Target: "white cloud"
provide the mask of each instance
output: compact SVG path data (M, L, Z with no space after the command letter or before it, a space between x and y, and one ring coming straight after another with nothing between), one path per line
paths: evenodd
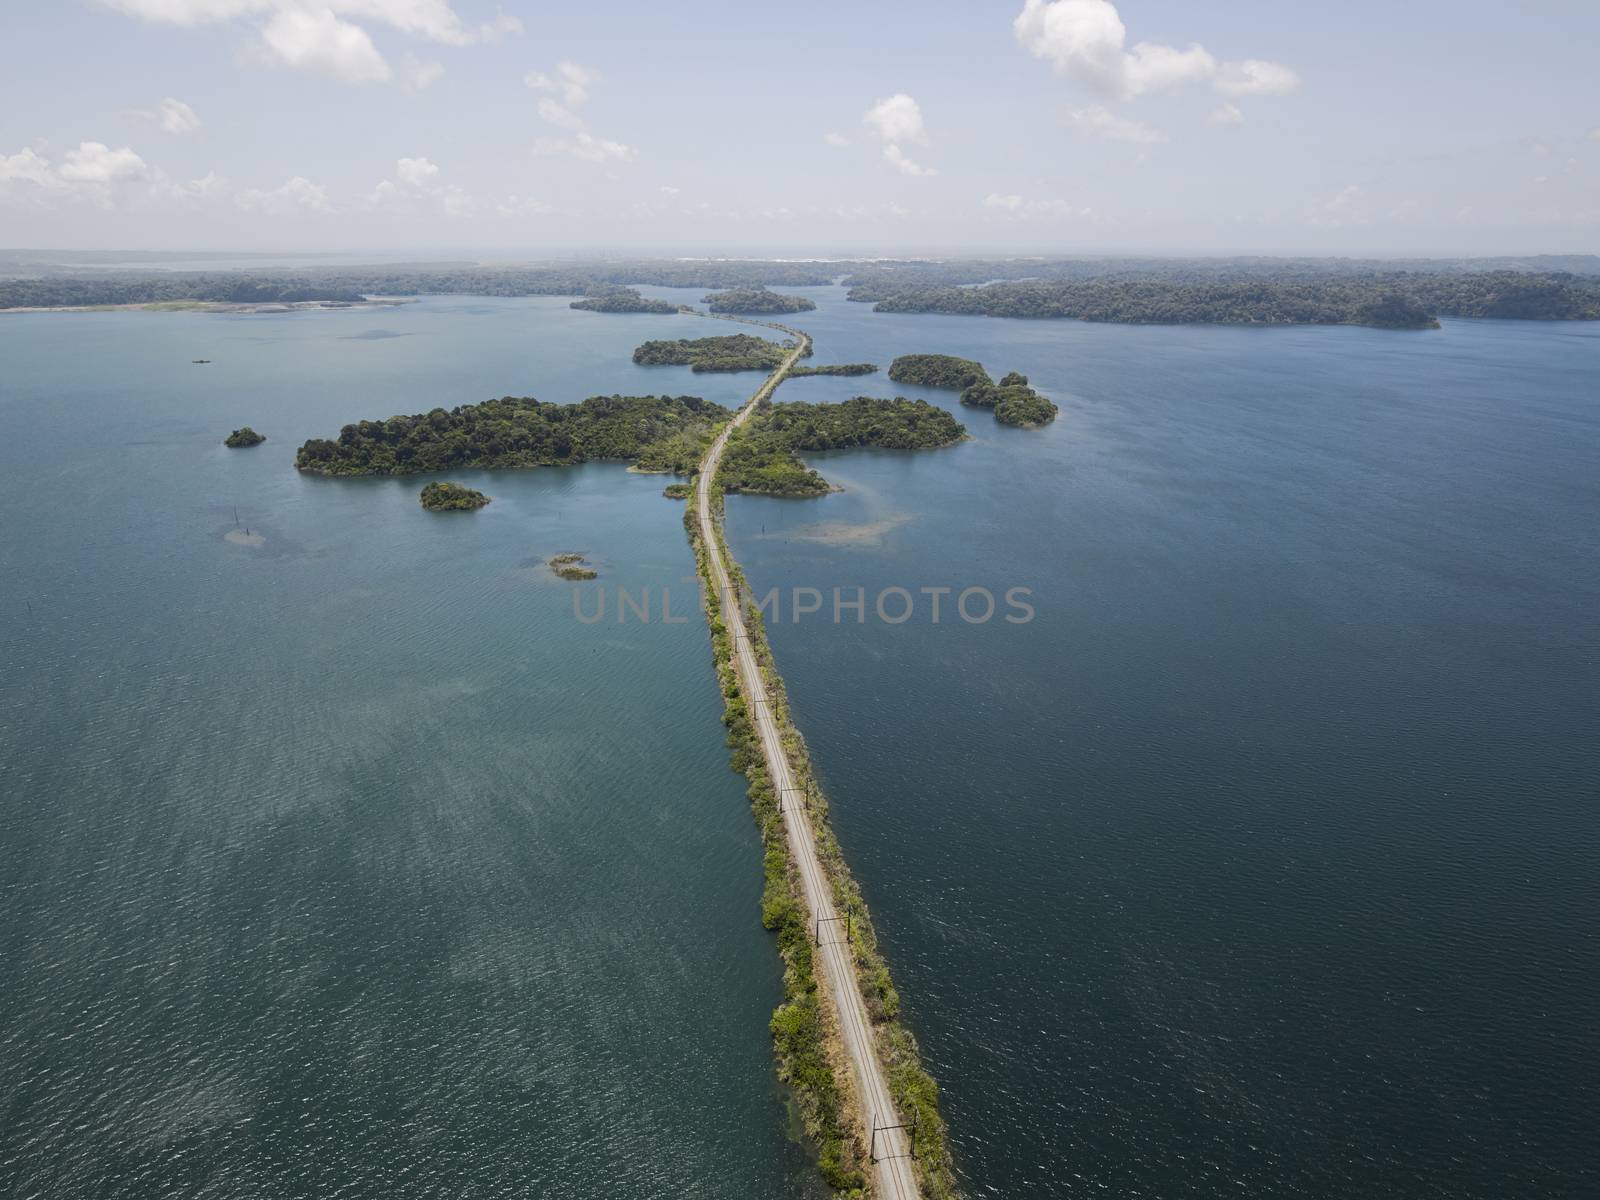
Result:
M250 188L235 195L235 203L244 211L259 212L269 215L279 215L299 211L331 213L335 210L328 198L326 189L300 176L294 176L279 187L270 191Z
M680 194L681 189L675 186L663 185L660 188L661 193L670 197Z
M30 147L10 156L0 155L0 184L20 182L46 188L58 186L59 181L47 160Z
M1250 59L1239 62L1223 63L1217 74L1215 86L1220 93L1232 96L1279 95L1291 93L1299 88L1301 80L1297 73L1284 65L1261 60Z
M114 151L100 142L84 141L77 148L67 152L57 174L68 183L105 184L144 176L147 169L142 157L126 147Z
M630 162L638 156L635 148L622 143L595 137L588 133L579 131L571 138L539 138L533 145L532 150L535 155L542 156L567 155L582 161L595 162L615 161Z
M1587 136L1588 140L1598 142L1600 142L1600 127L1595 128L1590 130Z
M1289 67L1258 59L1221 63L1198 42L1184 49L1151 42L1139 42L1128 49L1126 28L1111 0L1027 0L1012 24L1016 38L1031 55L1051 61L1058 72L1084 83L1111 98L1127 100L1143 93L1208 81L1227 95L1277 94L1294 90L1300 79Z
M930 177L938 174L936 169L916 163L905 155L897 144L889 144L884 147L883 154L885 161L903 174L916 177Z
M401 158L397 161L396 172L402 183L419 188L428 186L439 174L439 167L424 156L414 158Z
M1137 119L1120 117L1098 104L1089 107L1068 109L1062 115L1063 123L1069 127L1104 140L1128 142L1135 144L1157 144L1167 141L1167 135L1162 131Z
M100 0L107 6L151 22L188 26L248 19L257 24L261 39L260 49L267 61L359 84L388 81L395 73L377 49L362 22L385 25L401 33L457 47L487 41L523 29L517 18L502 16L473 28L465 25L447 0ZM418 63L408 69L402 81L412 88L426 88L443 72L438 63Z
M201 128L202 123L192 107L183 101L168 97L161 101L155 110L140 110L136 115L157 121L165 132L176 135L182 135L194 132Z
M1052 199L1029 199L1017 194L1007 194L991 193L982 200L982 206L1018 218L1048 217L1069 218L1085 218L1093 215L1092 209L1075 206L1064 200Z
M921 110L916 100L902 92L880 100L864 114L864 122L880 140L890 143L927 144L928 139Z
M1245 123L1245 118L1241 109L1233 103L1225 102L1211 113L1209 119L1212 124L1227 126L1238 126Z
M560 94L564 103L570 108L581 107L590 97L594 85L602 78L597 71L569 61L563 61L558 64L553 76L539 72L531 72L524 76L524 83L531 88Z
M824 135L824 141L829 145L835 147L848 147L851 143L849 138L837 132L829 132Z
M445 214L452 217L463 217L472 215L476 210L476 204L472 197L457 185L451 185L442 190L440 201Z
M571 130L583 129L585 123L582 118L558 101L549 97L543 97L537 103L537 114L545 121L560 128Z
M339 18L328 8L318 9L285 9L277 13L262 30L262 38L270 61L292 68L326 75L347 83L362 84L388 81L394 74L363 28Z

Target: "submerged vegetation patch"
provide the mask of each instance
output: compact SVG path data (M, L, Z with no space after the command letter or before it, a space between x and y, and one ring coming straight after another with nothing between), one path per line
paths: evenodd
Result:
M586 581L598 578L598 572L588 565L584 555L576 552L568 552L554 556L548 560L548 565L554 574L565 580L574 581Z

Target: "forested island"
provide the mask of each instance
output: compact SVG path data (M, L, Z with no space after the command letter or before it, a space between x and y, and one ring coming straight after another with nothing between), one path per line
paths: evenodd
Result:
M644 298L637 290L630 288L619 288L574 301L568 306L573 309L607 313L677 314L680 306L668 302Z
M451 482L434 482L424 486L419 496L422 507L431 511L474 511L491 503L492 498L479 491Z
M257 446L267 440L265 436L259 433L249 426L245 426L230 433L224 440L223 444L230 448L247 448Z
M861 447L888 449L924 449L956 444L965 434L965 428L948 412L923 400L858 398L839 403L783 403L765 408L730 438L717 478L725 491L788 497L818 496L835 490L822 476L799 460L798 452Z
M595 460L627 460L649 465L649 469L690 471L695 467L714 426L729 417L728 410L695 396L599 396L574 404L543 403L533 398L506 397L477 404L345 425L336 440L310 439L297 451L295 465L302 472L337 476L398 475L463 468L492 469L574 464Z
M790 369L789 377L822 376L859 376L875 373L879 368L877 364L869 363L854 363L813 366L797 366Z
M631 361L640 365L689 365L694 372L771 371L779 365L793 347L754 335L738 334L690 339L647 341L634 350Z
M874 303L874 312L937 313L1028 318L1073 318L1087 321L1142 324L1357 325L1391 329L1437 329L1439 317L1562 320L1600 320L1600 281L1573 276L1488 272L1471 274L1396 274L1311 277L1265 277L1251 280L1194 282L1147 276L1052 282L1025 281L990 283L975 287L878 282L853 287L849 299Z
M747 315L771 315L811 311L816 308L816 304L807 298L774 292L764 287L738 288L706 295L703 299L711 312Z
M978 383L992 383L991 379L980 363L959 357L939 354L914 354L897 357L891 364L888 375L892 381L922 386L960 391Z
M991 408L997 420L1003 424L1034 429L1055 420L1059 411L1056 405L1031 387L1027 376L1017 372L1010 372L997 383L977 382L963 390L960 399L963 405Z

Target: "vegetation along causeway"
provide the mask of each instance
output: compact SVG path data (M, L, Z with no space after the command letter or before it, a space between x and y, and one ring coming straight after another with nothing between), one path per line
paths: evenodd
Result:
M572 302L569 307L573 309L609 313L677 314L680 310L679 306L668 302L644 298L637 290L630 288L620 288L601 292Z
M758 610L751 609L749 586L727 548L721 525L724 453L745 424L755 418L794 363L809 349L809 338L802 341L711 444L703 460L693 504L684 517L707 593L707 612L734 768L745 774L765 853L763 923L776 933L784 964L784 1000L770 1022L781 1075L792 1084L824 1178L839 1193L861 1196L869 1183L874 1197L957 1196L936 1085L922 1067L915 1039L899 1019L900 1002L858 888L845 865L803 739L794 725ZM903 1132L914 1123L914 1140Z

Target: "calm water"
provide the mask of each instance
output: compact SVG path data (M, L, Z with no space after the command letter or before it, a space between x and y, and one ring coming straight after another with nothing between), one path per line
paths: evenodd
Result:
M780 994L778 960L758 923L759 851L739 780L728 771L704 625L578 624L567 586L536 562L568 548L591 554L610 585L660 588L693 571L677 505L660 497L662 481L610 466L461 478L496 497L490 508L464 518L421 511L415 481L302 479L291 468L294 447L351 419L523 392L560 400L664 386L626 361L644 326L567 311L564 301L439 301L391 312L225 317L146 313L19 316L0 321L6 496L0 559L5 618L0 644L0 1194L8 1197L805 1196L814 1192L772 1072L766 1021ZM225 451L220 436L247 421L271 439L254 451ZM235 511L262 546L230 544ZM745 385L724 377L708 393L732 401Z
M1600 329L1454 322L1442 332L1172 330L873 315L818 289L817 362L946 349L1026 373L1064 408L1058 424L1033 434L962 411L975 440L938 453L826 455L817 465L849 490L816 502L730 500L730 536L757 587L1031 587L1031 624L940 622L771 624L797 711L834 796L836 822L906 992L975 1194L1579 1197L1600 1188L1592 1115L1600 1109L1597 668ZM779 993L775 954L755 921L760 865L740 782L727 772L703 626L575 622L568 588L531 563L561 549L588 551L612 586L690 589L679 507L618 466L457 477L497 498L468 518L423 514L413 481L314 481L290 470L293 447L350 419L511 394L680 391L736 402L754 380L632 367L637 340L694 332L673 319L569 313L564 301L434 300L394 311L239 317L128 313L0 319L6 515L0 550L0 1196L805 1196L812 1186L771 1073L765 1021ZM881 377L787 384L788 400L902 392ZM246 453L216 443L246 421L272 439ZM263 545L229 543L235 511Z

